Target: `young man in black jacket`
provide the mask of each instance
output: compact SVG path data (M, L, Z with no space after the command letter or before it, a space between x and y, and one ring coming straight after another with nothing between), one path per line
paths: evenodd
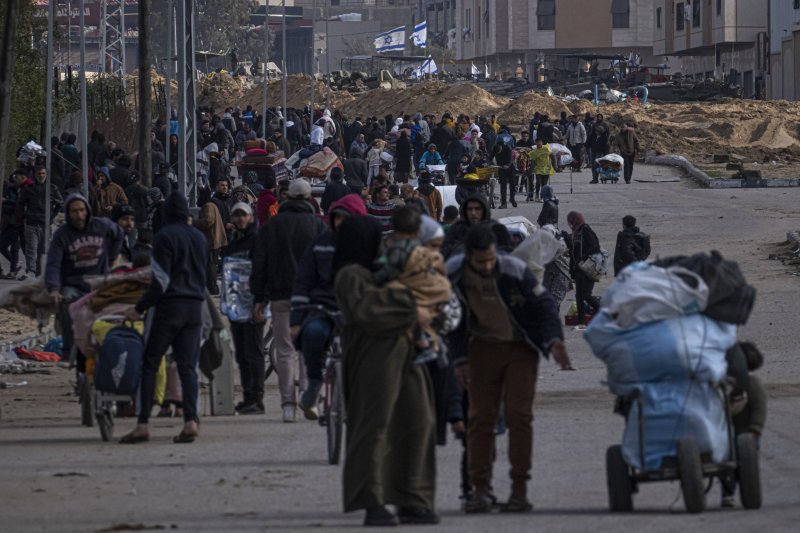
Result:
M234 343L236 360L239 367L241 385L243 390L243 401L236 405L236 411L240 414L264 414L263 400L265 367L263 335L264 326L262 322L257 322L251 319L245 322L230 321L230 326ZM257 237L252 208L248 203L240 202L232 207L231 220L234 228L231 240L223 256L252 261Z
M141 319L141 314L148 310L145 345L138 409L138 423L134 430L120 439L122 444L133 444L150 440L148 423L154 400L156 373L162 357L171 345L177 366L183 392L184 424L181 433L172 440L176 443L191 443L197 437L199 420L197 411L198 389L197 368L200 350L202 322L202 308L205 298L207 250L206 240L202 233L188 224L189 210L187 200L178 193L172 193L164 205L165 224L156 235L151 265L153 275L149 288L133 309L126 313L127 318L134 321Z
M39 276L41 272L41 258L44 253L45 235L46 210L51 208L51 223L52 216L59 212L63 204L62 198L58 188L51 184L50 189L51 195L50 199L51 205L46 207L47 171L43 165L35 168L33 182L28 183L23 186L16 204L17 214L16 219L24 221L24 253L26 261L26 275L19 279L23 279L28 276Z
M649 236L641 232L636 225L636 218L630 215L626 215L623 219L623 230L618 233L616 242L614 260L614 274L616 278L620 271L633 262L646 260L650 253L650 241Z
M291 181L288 190L288 199L282 203L276 216L269 218L258 234L250 285L254 296L253 320L263 321L266 304L271 305L281 401L284 422L295 422L297 401L296 382L300 382L300 390L305 390L307 381L304 368L292 341L290 330L290 315L292 291L297 267L305 251L315 238L326 230L322 218L316 217L311 201L311 185L301 177Z

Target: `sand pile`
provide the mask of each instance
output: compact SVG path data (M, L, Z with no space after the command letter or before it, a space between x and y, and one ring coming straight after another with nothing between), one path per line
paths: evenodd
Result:
M626 119L635 122L640 139L645 149L654 150L659 154L673 154L682 155L696 162L711 162L715 154L726 154L761 163L770 161L789 162L800 160L800 103L783 101L758 101L727 100L715 103L654 104L646 107L615 104L604 108L607 119L617 127Z
M506 98L494 95L472 84L450 85L436 81L417 84L405 89L375 89L357 97L349 103L340 108L346 116L375 116L382 117L387 114L413 114L419 111L432 114L439 118L448 110L455 116L462 113L470 115L498 113L510 101Z

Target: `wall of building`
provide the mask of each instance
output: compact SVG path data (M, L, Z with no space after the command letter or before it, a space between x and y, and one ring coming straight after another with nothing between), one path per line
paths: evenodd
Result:
M610 2L591 0L561 0L556 3L555 48L581 48L608 47L612 46L612 16L610 10Z

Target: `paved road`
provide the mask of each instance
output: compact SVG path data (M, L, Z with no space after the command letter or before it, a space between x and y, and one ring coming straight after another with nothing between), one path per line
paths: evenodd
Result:
M461 514L458 493L459 443L438 449L438 508L444 519L437 531L726 531L791 531L800 517L800 430L796 414L800 408L800 367L796 355L797 303L800 299L800 281L767 255L776 251L788 230L797 228L799 210L796 190L752 190L714 191L696 188L692 182L589 185L587 173L575 174L575 193L570 195L567 177L557 176L555 188L561 199L562 221L570 209L581 209L609 249L624 214L633 214L652 237L654 253L665 255L715 249L740 262L748 280L758 288L757 308L741 336L757 340L768 358L762 373L770 394L769 419L762 443L762 477L765 507L760 511L720 510L718 487L709 492L709 511L697 516L685 515L677 483L645 485L634 499L637 512L626 517L607 513L604 464L605 448L621 439L622 420L611 413L612 398L603 386L604 370L576 331L567 331L567 342L578 372L557 372L551 362L543 364L536 403L534 471L531 492L535 512L525 516L466 516ZM31 383L23 389L0 390L0 511L4 531L96 531L118 525L176 527L183 531L338 530L358 529L363 516L341 514L340 468L325 465L323 430L312 423L281 424L274 381L268 389L268 412L266 416L203 418L202 438L188 447L171 444L171 437L179 431L178 421L155 419L152 442L135 448L101 443L97 430L78 427L75 400L66 396L69 374L55 368L52 375L23 377ZM508 495L506 438L499 438L495 486L502 499ZM663 168L638 167L637 176L662 178L674 174ZM521 205L516 212L535 219L539 205ZM120 420L119 434L133 424L131 420Z

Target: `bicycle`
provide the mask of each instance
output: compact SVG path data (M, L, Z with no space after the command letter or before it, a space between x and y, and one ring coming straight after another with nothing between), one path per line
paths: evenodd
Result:
M331 311L320 305L303 305L293 309L318 313L330 319L334 326L329 342L325 351L325 364L323 370L323 391L318 401L320 416L317 422L326 429L328 463L332 465L339 464L341 453L344 425L346 421L344 391L344 380L342 368L342 352L340 330L340 313L336 311Z

